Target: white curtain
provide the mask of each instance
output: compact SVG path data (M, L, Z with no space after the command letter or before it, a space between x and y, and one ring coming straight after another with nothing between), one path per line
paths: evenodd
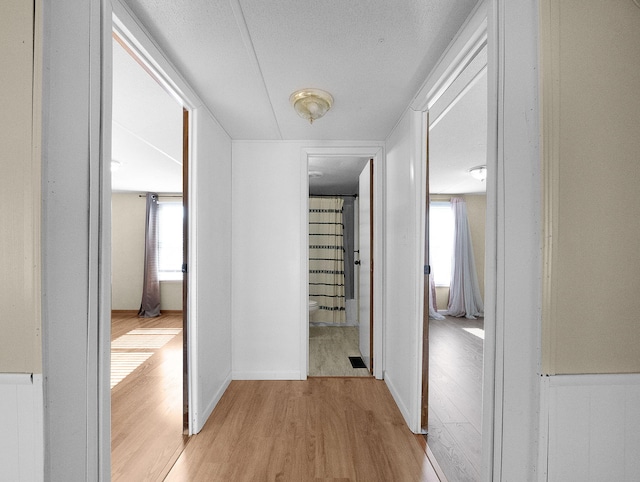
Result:
M436 288L433 274L429 274L429 285L430 283L429 292L429 318L437 320L444 320L445 316L437 312L436 292Z
M466 203L460 198L452 198L451 201L454 214L454 251L452 259L452 264L448 315L473 319L478 316L483 316L484 308L478 283L470 231L467 215Z
M343 203L343 198L309 198L309 293L310 299L317 301L320 309L314 316L314 322L332 323L346 323L345 295L344 246Z

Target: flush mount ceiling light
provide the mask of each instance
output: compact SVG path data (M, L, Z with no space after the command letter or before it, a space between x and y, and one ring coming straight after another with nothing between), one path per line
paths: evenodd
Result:
M111 172L114 173L118 171L121 166L122 163L120 161L113 159L110 164Z
M290 102L300 117L309 120L311 124L315 120L320 118L325 115L328 110L332 107L333 101L332 95L322 90L318 89L309 88L296 91L290 97Z
M323 176L323 172L315 170L312 170L308 172L309 179L310 178L319 178Z
M472 168L468 171L471 176L480 181L486 181L487 171L485 164L481 166L477 166Z

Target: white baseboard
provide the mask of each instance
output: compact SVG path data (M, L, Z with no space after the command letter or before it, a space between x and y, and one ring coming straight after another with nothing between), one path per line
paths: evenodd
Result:
M222 384L218 391L215 394L213 398L202 413L196 415L194 422L194 434L199 433L205 425L211 414L219 402L232 380L230 373Z
M0 480L23 481L41 481L44 477L44 437L43 414L43 387L41 374L16 374L0 373L0 435Z
M640 473L640 390L640 374L616 374L612 375L560 375L548 377L548 385L542 393L549 393L541 414L548 413L548 447L547 480L551 482L578 480L586 482L607 480L624 481L637 481Z
M232 380L301 380L301 371L234 371L232 374Z

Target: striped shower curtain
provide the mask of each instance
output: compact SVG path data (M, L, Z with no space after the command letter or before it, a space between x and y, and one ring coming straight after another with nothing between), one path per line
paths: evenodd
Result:
M314 321L326 323L346 323L345 298L344 253L344 232L342 213L344 202L342 198L313 198L309 198L309 291L310 299L317 301L320 309L314 316Z

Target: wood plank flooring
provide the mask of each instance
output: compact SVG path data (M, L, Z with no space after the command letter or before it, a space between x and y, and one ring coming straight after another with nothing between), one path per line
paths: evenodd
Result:
M115 385L111 390L112 420L112 481L162 480L186 445L188 439L182 435L182 314L163 315L156 318L139 318L134 314L113 313L112 318L112 372L134 368L132 372ZM134 366L142 359L140 366ZM133 330L138 334L128 334Z
M233 381L200 434L187 438L182 435L182 375L181 352L182 334L173 335L162 330L182 328L181 315L165 315L152 319L141 319L133 314L114 314L112 322L112 354L146 353L147 359L112 388L112 479L124 481L166 480L173 481L296 481L368 481L434 482L439 480L419 441L421 437L410 433L384 382L368 376L357 378L311 378L305 381Z
M367 368L353 368L349 360L350 356L360 357L358 326L310 326L309 331L309 376L348 376L367 377L371 376Z
M483 319L474 320L447 317L445 321L430 320L429 325L429 421L427 442L441 468L449 482L474 482L480 480L481 466L481 440L483 339L473 334L474 330L483 330Z
M415 436L408 429L384 382L370 378L311 378L305 381L233 381L225 393L201 432L194 436L168 475L167 481L255 481L304 482L308 481L429 482L439 480Z

